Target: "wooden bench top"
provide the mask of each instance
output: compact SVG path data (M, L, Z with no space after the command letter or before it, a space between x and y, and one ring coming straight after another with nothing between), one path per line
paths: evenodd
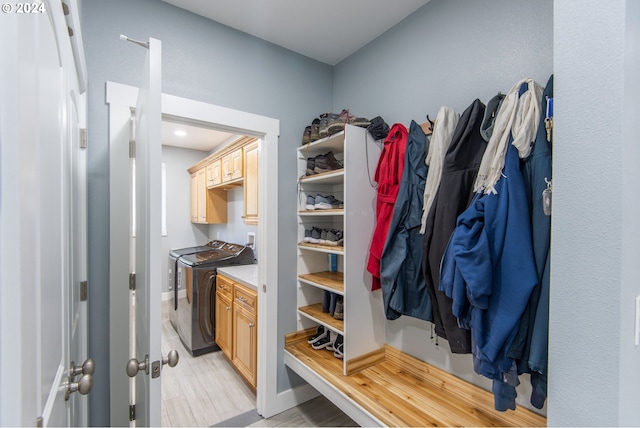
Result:
M546 418L521 406L517 407L516 411L499 412L494 409L493 395L489 392L436 367L417 359L390 346L385 346L385 357L383 361L349 376L343 376L343 363L329 352L322 350L314 350L306 341L308 335L298 332L287 336L285 343L285 350L387 426L546 426Z

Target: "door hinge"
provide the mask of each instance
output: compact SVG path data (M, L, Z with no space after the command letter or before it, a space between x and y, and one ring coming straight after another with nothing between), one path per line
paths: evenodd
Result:
M129 276L129 290L136 290L136 274L134 273L130 273Z
M80 301L87 301L88 299L88 281L84 280L86 281L81 281L79 285L80 285Z
M129 124L130 139L129 144L129 155L130 159L135 159L135 114L133 109L132 108Z
M79 136L79 144L81 149L86 149L87 147L87 129L85 128L80 128L79 131L80 131Z
M130 405L129 408L129 421L134 421L136 418L136 406L134 405Z

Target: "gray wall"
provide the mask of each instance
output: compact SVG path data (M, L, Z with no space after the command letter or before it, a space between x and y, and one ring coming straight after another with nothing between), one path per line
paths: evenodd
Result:
M190 173L186 170L207 156L208 152L167 146L162 146L162 161L166 166L166 217L167 235L162 237L162 254L168 254L171 249L188 247L205 244L208 240L208 226L204 225L192 224L190 218ZM167 275L168 271L168 257L162 257L162 292L168 291Z
M90 218L89 279L91 286L90 313L90 353L101 367L108 367L108 263L108 169L107 110L104 104L104 81L111 80L138 86L142 57L139 48L118 42L120 32L135 38L157 37L163 41L164 92L278 118L281 124L280 166L292 164L303 126L318 112L349 107L356 115L382 115L389 123L423 119L425 114L434 115L442 104L462 111L477 97L485 101L498 91L506 91L517 80L528 75L543 84L554 69L556 78L556 128L556 145L554 149L554 199L550 354L549 425L640 425L636 401L640 393L639 349L632 344L633 298L640 293L637 237L639 206L636 199L640 157L636 119L640 115L638 77L639 9L637 0L558 1L492 0L482 1L434 0L333 69L157 1L83 0L83 28L89 73L89 165ZM386 327L391 344L400 344L405 350L467 374L467 363L447 361L442 350L433 353L424 324L403 318ZM280 228L283 236L295 221L295 168L278 170L280 186ZM108 375L99 369L90 399L92 425L108 425ZM281 241L279 275L281 290L294 288L295 241ZM294 318L283 310L278 329L296 325ZM280 295L282 306L295 305L290 296ZM287 385L287 375L280 374L281 388Z
M640 155L638 121L640 113L640 58L640 3L635 0L591 0L578 2L557 1L554 6L555 32L554 83L556 103L555 131L552 235L549 357L551 376L549 380L549 425L594 426L640 426L638 399L640 395L640 348L634 345L634 298L640 294L640 253L638 246L640 207L637 195Z
M334 78L334 111L348 106L354 114L369 116L382 115L389 124L400 122L408 126L412 118L419 123L426 121L425 114L434 119L440 106L446 105L461 113L478 97L485 103L499 91L506 93L514 83L526 77L531 77L544 86L553 70L553 2L549 0L493 0L477 1L455 0L432 0L399 24L336 66ZM491 384L489 380L474 373L471 355L452 355L445 340L438 347L431 338L431 324L407 316L394 321L387 321L386 336L387 343L490 390ZM530 381L523 375L518 392L518 403L530 408Z
M228 220L226 224L216 224L208 226L208 236L212 239L220 239L224 241L240 244L247 244L247 234L252 231L256 236L256 246L254 250L255 257L257 258L257 251L259 243L258 229L256 225L251 225L245 224L241 217L243 215L244 199L243 186L227 190L227 212Z
M88 99L89 273L91 296L89 303L89 352L99 368L94 376L95 385L89 398L91 425L109 425L109 292L108 288L109 230L109 201L108 110L104 100L106 80L136 86L140 86L144 52L140 47L119 41L120 33L139 40L153 37L162 40L163 93L171 94L275 118L280 121L279 158L281 191L279 202L279 228L290 240L283 239L279 248L272 249L279 252L279 284L282 291L279 301L285 307L295 305L295 293L284 293L295 286L295 234L285 232L295 230L295 198L296 168L286 165L296 165L295 149L299 144L304 127L320 112L331 110L332 67L326 65L231 29L158 0L82 0L82 27L89 78ZM283 311L278 324L282 332L295 330L295 314ZM281 367L279 377L282 390L290 386L290 373ZM128 308L115 308L127 317Z

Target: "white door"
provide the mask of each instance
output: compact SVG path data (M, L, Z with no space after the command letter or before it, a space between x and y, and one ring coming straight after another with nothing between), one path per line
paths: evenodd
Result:
M91 377L74 376L70 369L72 357L86 355L86 344L77 341L82 335L84 318L79 315L81 306L73 296L80 277L86 274L77 265L80 250L74 242L83 233L72 225L74 221L84 222L79 216L86 216L86 211L77 210L85 179L76 174L79 122L83 109L76 104L71 112L70 88L77 79L61 2L46 1L41 4L4 4L0 38L6 42L0 45L0 234L0 351L0 425L19 426L31 425L68 426L86 423L86 416L79 415L86 406L86 397L77 398L77 389L87 394L92 384ZM39 7L27 16L25 8Z
M134 240L135 270L135 358L138 362L138 373L135 377L135 425L144 426L160 426L161 418L160 372L162 367L161 342L161 154L161 41L151 38L148 45L143 73L143 83L139 90L135 114L135 236Z

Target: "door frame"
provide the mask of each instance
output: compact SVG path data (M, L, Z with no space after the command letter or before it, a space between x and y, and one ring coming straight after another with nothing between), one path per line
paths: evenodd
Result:
M263 116L162 93L162 114L210 124L223 131L258 137L259 145L259 201L258 232L262 245L258 246L258 307L263 309L258 311L258 383L256 404L258 412L266 418L283 410L282 403L278 403L277 378L278 333L276 328L260 328L260 326L276 326L278 309L278 164L279 120ZM129 290L121 272L128 272L128 260L116 257L112 247L110 265L110 379L111 425L128 424L128 419L123 419L123 408L128 409L128 380L125 369L128 358L128 317L123 316L129 305ZM131 108L135 108L138 88L114 82L106 82L106 102L109 107L109 144L111 156L120 150L128 150L129 136L129 120ZM117 183L118 177L111 164L110 181L111 194L123 183ZM111 238L118 220L112 205L110 214Z

